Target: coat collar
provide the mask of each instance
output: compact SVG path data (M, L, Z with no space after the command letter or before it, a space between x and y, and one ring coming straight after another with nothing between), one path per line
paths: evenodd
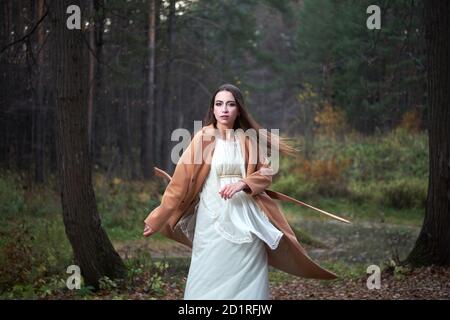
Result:
M239 142L241 150L241 154L245 156L244 157L246 172L247 176L254 172L257 164L257 153L258 153L256 140L249 137L242 129L235 130L235 135ZM202 128L202 150L204 150L204 158L209 169L211 161L215 146L215 140L219 130L215 128L214 124L210 124Z

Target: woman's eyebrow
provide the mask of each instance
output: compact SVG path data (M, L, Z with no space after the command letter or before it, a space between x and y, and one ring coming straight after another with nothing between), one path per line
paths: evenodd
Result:
M227 103L230 102L235 102L235 100L229 100L231 101L227 101ZM215 101L218 102L222 102L224 101L218 100Z

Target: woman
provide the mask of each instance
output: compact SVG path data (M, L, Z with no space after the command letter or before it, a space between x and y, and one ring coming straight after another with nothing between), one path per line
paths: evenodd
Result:
M197 133L177 164L174 175L164 193L161 204L145 220L144 236L149 236L158 231L173 239L192 247L192 257L184 295L184 299L270 299L269 291L268 268L269 264L281 270L300 276L324 279L334 279L336 275L322 268L312 261L298 242L293 232L279 208L267 194L272 180L272 175L267 160L261 152L260 146L265 144L270 151L272 145L279 146L280 152L286 154L293 154L294 149L272 134L261 134L260 127L246 111L242 94L238 88L228 83L218 88L212 98L205 121L207 125ZM259 133L254 140L242 133L253 129ZM201 155L202 162L196 165L194 159L197 155ZM271 191L272 195L278 194Z

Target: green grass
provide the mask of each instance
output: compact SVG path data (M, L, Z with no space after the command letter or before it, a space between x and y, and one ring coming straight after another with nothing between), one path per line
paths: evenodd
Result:
M338 278L332 282L344 282L348 279L361 277L367 275L366 270L368 265L364 264L348 264L337 261L321 261L320 264L323 267L333 272L338 275ZM298 279L298 277L278 270L271 267L269 270L269 280L271 284L276 285L287 283L293 280ZM328 280L319 280L321 284L326 285L332 283Z
M405 209L400 209L367 203L358 204L346 199L341 199L323 198L315 201L310 201L300 200L314 207L354 222L363 221L380 222L405 225L419 226L423 223L424 209L417 208ZM296 219L306 219L335 220L315 210L309 208L288 203L282 203L283 211Z
M339 277L333 282L344 282L349 279L355 278L359 278L367 275L367 264L349 264L338 261L321 261L321 266L335 273ZM330 281L322 280L322 284L330 284Z
M269 282L273 285L277 285L281 284L286 283L296 278L296 276L283 272L272 267L270 267L269 270Z

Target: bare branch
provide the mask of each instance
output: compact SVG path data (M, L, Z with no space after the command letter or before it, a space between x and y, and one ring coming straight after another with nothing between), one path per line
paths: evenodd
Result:
M10 47L27 39L32 35L37 28L42 22L48 14L48 8L47 11L45 13L34 26L28 33L19 39L7 45L1 49L0 54L0 55Z

